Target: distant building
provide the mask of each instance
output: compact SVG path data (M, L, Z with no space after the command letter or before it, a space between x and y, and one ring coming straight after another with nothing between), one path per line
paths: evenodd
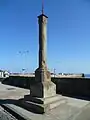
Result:
M0 78L3 78L4 76L4 74L2 70L0 70Z
M9 77L10 73L8 71L4 71L4 77Z
M9 72L7 71L0 70L0 78L4 78L9 77Z
M79 74L71 73L58 73L58 77L75 77L73 78L78 77L84 77L84 73L77 73Z

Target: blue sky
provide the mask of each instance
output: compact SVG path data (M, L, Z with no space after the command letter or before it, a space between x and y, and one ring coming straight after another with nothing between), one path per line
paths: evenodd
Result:
M55 68L57 73L60 72L69 72L80 73L82 72L86 73L90 73L90 1L88 0L45 0L44 3L45 13L49 18L48 17L47 32L47 62L49 70L51 71ZM35 70L38 66L38 27L37 16L41 14L41 0L0 0L0 53L0 68L8 70L12 72L21 72L22 68L24 68L29 72L34 72Z

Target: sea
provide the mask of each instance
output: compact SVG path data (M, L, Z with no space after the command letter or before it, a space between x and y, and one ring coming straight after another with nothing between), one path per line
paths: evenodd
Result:
M84 74L85 76L85 78L90 78L90 74Z

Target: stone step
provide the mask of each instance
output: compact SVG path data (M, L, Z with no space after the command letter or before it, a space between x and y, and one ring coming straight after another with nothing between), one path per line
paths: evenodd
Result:
M24 98L25 101L31 101L39 104L43 104L43 97L42 99L37 97L32 97L29 95L25 95Z
M27 96L24 96L24 100L27 101L36 102L34 103L43 104L47 104L52 102L50 101L54 102L53 101L61 100L65 100L65 98L60 95L56 95L51 97L43 98L33 97L29 95L25 95Z
M49 111L47 110L51 110L51 109L56 107L60 105L61 104L65 103L66 101L66 99L62 98L60 97L62 96L57 95L59 96L55 96L53 97L47 98L47 101L46 98L43 104L41 104L39 103L35 101L36 102L28 100L27 101L23 100L19 102L19 105L26 109L30 111L33 111L37 113L43 113ZM45 103L45 101L46 101L46 102Z
M43 104L39 104L29 101L22 101L22 103L21 103L23 108L24 108L32 112L38 113L42 113L40 114L44 113L44 108L43 110L44 106Z
M56 95L56 96L49 97L44 99L44 104L54 103L55 102L60 101L64 101L65 103L66 99L62 96L60 95Z
M20 107L18 107L13 104L2 104L1 106L7 111L11 114L18 119L23 120L30 120L32 119L28 119L28 117L19 111L17 110L19 109L15 109ZM24 110L23 109L23 111L24 111Z

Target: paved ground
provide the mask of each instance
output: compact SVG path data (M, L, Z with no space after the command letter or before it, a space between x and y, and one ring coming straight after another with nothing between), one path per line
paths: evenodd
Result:
M30 91L29 90L20 88L7 85L1 84L1 81L0 84L0 99L18 99L24 97L24 95L26 95L30 93Z
M10 99L14 100L13 99L15 100L16 98L16 100L23 97L25 94L29 94L31 92L28 90L23 89L16 87L14 87L6 85L1 84L1 81L0 83L0 100L5 100ZM0 106L0 120L15 120L17 119L6 111Z
M90 118L90 102L88 101L76 99L62 96L61 97L65 99L65 102L61 104L61 105L56 108L53 109L47 113L42 115L40 114L36 114L28 111L11 103L10 104L8 103L4 104L10 107L19 114L25 118L29 120L31 119L32 120L37 120L35 119L44 120L89 120ZM25 94L26 95L29 94L30 91L25 89L14 87L6 85L4 85L0 83L0 100L15 99L23 98ZM5 112L4 113L2 109L0 111L0 117L4 115L4 116L8 116ZM1 120L8 120L5 118L1 118L3 119L0 119ZM8 119L10 120L12 118Z
M6 111L0 106L0 120L18 120L16 118Z

